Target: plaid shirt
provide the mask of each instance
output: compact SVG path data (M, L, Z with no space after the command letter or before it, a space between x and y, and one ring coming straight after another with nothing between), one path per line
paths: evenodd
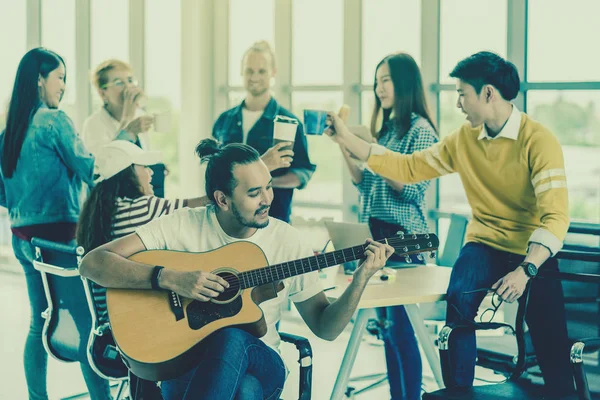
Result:
M426 207L425 192L431 181L424 181L414 184L406 184L401 192L396 191L381 177L364 167L363 171L363 178L360 184L356 185L361 194L361 207L359 216L360 222L367 223L371 217L390 223L400 225L409 233L425 233L429 231L426 216ZM378 143L392 151L404 154L410 154L428 148L438 141L438 137L434 129L425 118L413 113L411 117L411 125L409 130L400 140L394 121L388 121L383 128Z

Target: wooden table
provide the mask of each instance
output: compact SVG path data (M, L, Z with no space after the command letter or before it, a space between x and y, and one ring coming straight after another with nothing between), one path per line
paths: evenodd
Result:
M368 319L374 308L387 306L404 305L416 335L423 349L429 365L439 386L443 389L443 382L438 353L426 330L423 318L417 305L419 303L429 303L444 300L450 278L451 268L419 265L418 266L395 269L395 278L384 282L378 276L371 278L376 282L370 282L365 289L358 306L358 310L352 331L336 380L331 396L331 400L337 400L343 397L347 387L350 375ZM335 277L335 288L327 291L327 296L332 300L339 298L351 281L351 276L346 275L341 270Z

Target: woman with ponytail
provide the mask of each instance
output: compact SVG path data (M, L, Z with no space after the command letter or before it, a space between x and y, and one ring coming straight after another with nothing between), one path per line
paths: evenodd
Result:
M32 236L63 243L74 243L76 224L80 210L80 195L83 182L92 186L94 160L81 141L70 118L58 108L64 94L67 74L64 60L57 54L43 48L36 48L25 54L18 67L8 111L6 127L0 138L0 205L8 209L13 236L12 241L14 253L24 270L31 309L31 321L24 352L24 367L30 400L48 400L46 380L47 372L47 355L42 342L43 319L41 315L47 306L41 274L33 267L34 249L30 242ZM81 368L92 399L111 399L107 382L102 379L87 365L81 363Z

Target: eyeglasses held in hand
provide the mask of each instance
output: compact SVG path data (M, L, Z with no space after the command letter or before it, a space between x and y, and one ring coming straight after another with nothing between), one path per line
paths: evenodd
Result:
M504 300L500 296L495 289L487 288L482 288L464 292L462 292L462 295L468 294L472 294L480 292L493 292L491 302L493 307L488 308L483 311L479 317L480 323L487 323L491 322L494 318L499 308ZM485 318L486 315L489 315L489 319Z

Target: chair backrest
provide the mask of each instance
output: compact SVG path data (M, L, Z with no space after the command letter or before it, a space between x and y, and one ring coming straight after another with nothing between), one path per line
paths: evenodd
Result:
M443 250L438 258L438 266L452 267L459 255L461 249L464 243L466 230L469 220L465 215L453 214L450 217L450 223L447 234Z
M127 377L127 370L120 359L110 333L96 327L96 320L86 281L82 281L78 268L85 250L81 246L58 243L36 238L30 241L37 251L33 265L41 273L48 306L44 314L45 321L42 339L47 352L59 360L82 362L88 364L104 379L121 379Z
M86 349L88 336L91 329L91 318L85 297L84 290L78 270L79 259L83 252L82 248L35 238L31 240L36 249L34 267L41 272L48 305L44 316L46 320L44 327L43 338L46 349L52 356L64 361L76 361L85 362L87 358Z

